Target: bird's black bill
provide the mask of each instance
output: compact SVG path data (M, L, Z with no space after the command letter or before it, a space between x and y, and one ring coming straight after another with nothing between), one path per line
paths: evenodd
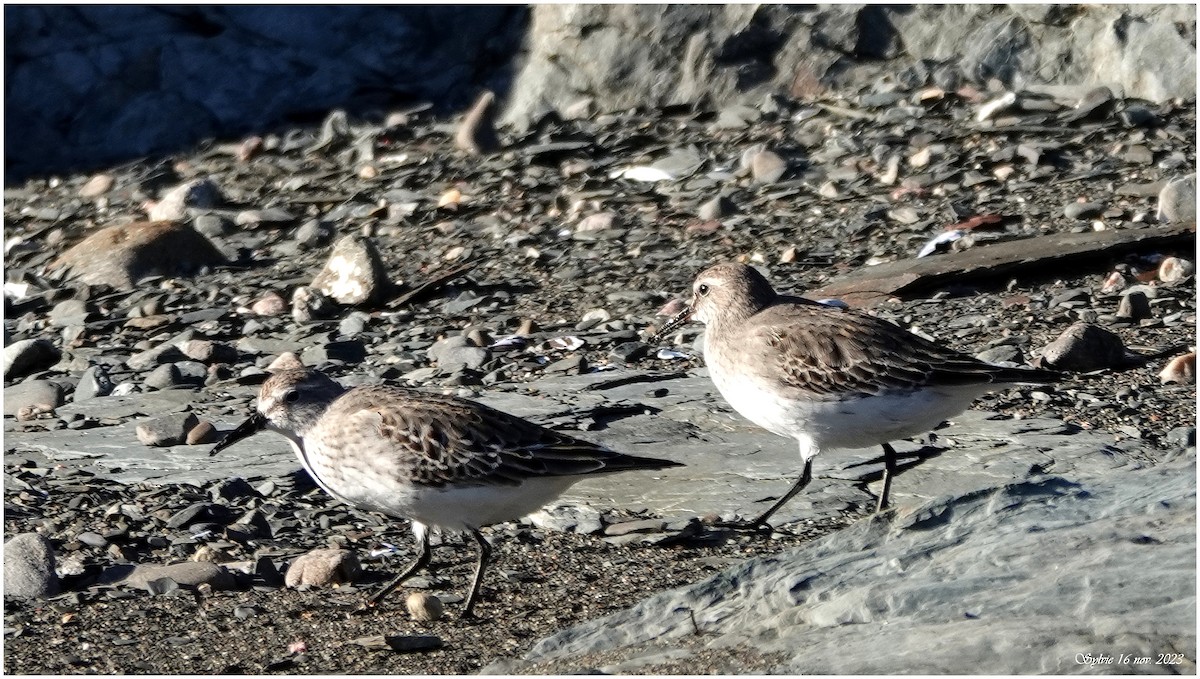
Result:
M648 340L648 344L655 345L659 343L663 337L680 327L689 321L693 312L693 308L689 305L673 317L652 337Z
M236 428L228 433L208 454L212 457L222 450L260 431L265 427L267 420L260 413L255 412L252 416Z

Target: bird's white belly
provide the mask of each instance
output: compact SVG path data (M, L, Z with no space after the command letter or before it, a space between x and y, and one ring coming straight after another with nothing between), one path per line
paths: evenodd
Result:
M928 431L947 419L964 411L983 388L945 390L932 388L842 399L810 400L783 398L752 378L726 376L710 369L715 385L731 406L750 421L776 434L799 440L802 458L808 459L824 448L863 448Z
M484 526L520 518L539 509L553 500L582 477L575 476L529 478L519 485L446 485L439 488L396 482L396 476L381 468L346 464L334 465L331 456L319 454L306 454L300 444L293 439L293 448L302 464L322 489L337 499L363 510L376 511L393 517L409 519L430 526L454 531Z

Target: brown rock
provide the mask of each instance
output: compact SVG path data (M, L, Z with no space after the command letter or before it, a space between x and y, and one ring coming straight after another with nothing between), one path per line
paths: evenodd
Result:
M325 586L350 582L359 575L361 568L354 551L342 549L316 549L293 560L289 566L285 575L285 585L291 589L304 585L317 586Z
M187 433L186 442L187 445L199 445L211 443L215 443L217 439L217 431L214 425L208 420L202 420Z
M287 311L288 307L287 303L284 298L274 291L270 291L252 305L250 310L255 314L263 316L274 316L283 314Z
M1070 372L1088 372L1101 369L1123 366L1127 362L1126 351L1122 341L1117 335L1097 325L1084 322L1076 322L1042 350L1042 358L1047 367Z
M1175 358L1168 362L1159 375L1162 384L1172 383L1185 384L1195 384L1195 373L1196 353L1193 351Z
M139 222L108 227L94 233L68 250L46 267L49 272L61 272L67 277L89 285L107 285L120 289L132 289L140 279L152 276L189 276L204 268L226 264L226 258L206 239L187 224L159 221L155 222Z
M106 174L99 174L94 176L80 188L79 195L84 198L93 198L98 197L109 191L112 187L114 183L114 179L112 175Z

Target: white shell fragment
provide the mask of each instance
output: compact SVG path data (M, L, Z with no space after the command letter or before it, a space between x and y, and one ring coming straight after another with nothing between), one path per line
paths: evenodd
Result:
M938 250L940 246L946 245L962 238L964 234L961 230L954 230L942 233L928 241L921 249L916 256L918 258L924 257L934 253Z

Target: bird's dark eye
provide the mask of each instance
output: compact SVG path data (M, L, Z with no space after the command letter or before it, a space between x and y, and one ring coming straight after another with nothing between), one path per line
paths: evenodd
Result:
M710 287L706 284L702 284L697 287L698 294L702 296L706 296L709 292Z
M287 392L284 396L284 400L289 403L294 403L298 401L300 396L299 391L294 390Z

